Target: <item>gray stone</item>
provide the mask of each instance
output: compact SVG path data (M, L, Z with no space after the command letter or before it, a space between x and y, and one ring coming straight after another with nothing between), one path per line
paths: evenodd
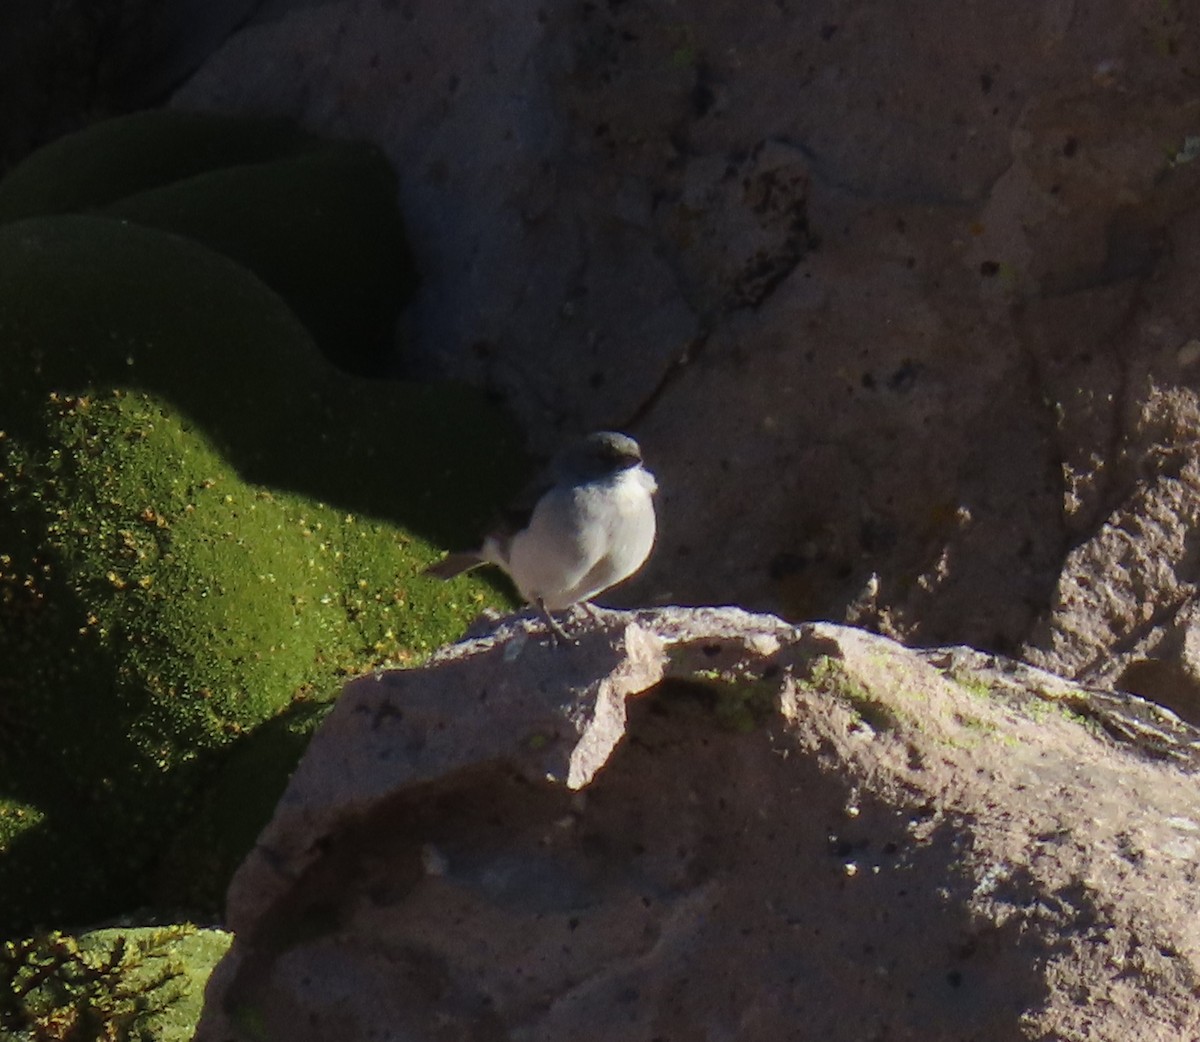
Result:
M1187 71L1200 67L1198 44L1181 5L1090 4L930 3L914 8L862 0L552 5L341 1L282 9L225 45L175 98L176 105L293 115L315 129L373 139L393 158L425 283L406 325L404 374L446 374L490 386L509 401L540 450L586 428L632 427L661 478L663 517L659 554L617 599L625 604L734 602L796 618L854 619L915 643L964 642L1003 651L1024 646L1053 599L1068 549L1088 539L1136 488L1136 420L1154 388L1188 394L1200 330L1197 122Z
M1178 1040L1200 1032L1195 986L1200 965L1200 816L1195 791L1200 732L1137 698L1092 693L1036 668L957 647L915 653L883 637L827 623L794 627L735 609L662 609L575 622L579 646L552 646L538 620L513 619L440 653L425 667L353 680L316 736L259 844L233 880L228 911L236 942L212 979L197 1039L573 1039L654 1038L1007 1040L1051 1038Z
M1151 390L1142 414L1122 450L1128 468L1136 468L1131 491L1094 532L1068 553L1050 609L1033 633L1022 654L1031 662L1089 684L1131 690L1155 699L1193 722L1200 722L1200 608L1197 603L1197 582L1200 578L1200 468L1193 451L1200 434L1200 403L1191 390L1166 393Z

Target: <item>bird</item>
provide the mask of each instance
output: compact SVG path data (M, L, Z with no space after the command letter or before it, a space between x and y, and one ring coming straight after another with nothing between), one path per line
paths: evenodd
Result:
M552 638L570 639L551 614L584 603L635 574L651 554L656 534L654 499L658 483L644 465L640 447L633 437L614 431L596 431L558 452L539 481L529 487L504 513L477 550L453 553L427 568L425 573L445 580L473 568L488 564L496 565L509 575L524 601L538 609L550 627Z

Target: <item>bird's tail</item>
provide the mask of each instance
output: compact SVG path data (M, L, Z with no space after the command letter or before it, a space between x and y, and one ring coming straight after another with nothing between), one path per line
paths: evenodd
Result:
M424 574L445 580L486 563L477 553L468 551L451 553L441 560L424 569Z

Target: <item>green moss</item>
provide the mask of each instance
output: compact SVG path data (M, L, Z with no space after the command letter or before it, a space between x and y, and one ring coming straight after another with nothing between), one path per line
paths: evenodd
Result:
M702 706L722 729L739 733L748 733L763 726L777 713L779 683L744 672L730 673L713 670L700 670L687 679L674 679L662 685L659 697L668 700Z
M112 1042L151 1039L161 1042L185 1042L192 1037L202 1004L204 985L213 967L229 946L231 934L185 926L98 930L76 937L52 933L0 945L0 1029L11 1042L106 1039Z
M104 218L65 216L0 225L0 332L5 348L0 364L3 428L13 437L40 436L49 393L84 396L112 387L142 391L162 400L183 430L198 429L242 478L268 487L294 489L353 514L390 518L420 531L446 546L472 539L494 506L512 487L523 464L515 430L476 392L465 389L359 380L332 371L286 304L243 267L190 240Z
M103 210L106 215L185 236L221 252L251 270L282 297L307 328L326 357L349 371L371 376L383 372L393 351L397 318L416 288L416 273L406 247L403 227L393 203L397 190L394 176L380 153L372 147L338 143L271 161L216 170L119 200Z
M1066 702L1051 698L1041 697L1036 695L1022 702L1019 708L1032 720L1040 722L1056 717L1078 725L1097 737L1104 736L1104 730L1097 720L1075 710Z
M883 700L873 695L863 683L849 673L842 662L830 656L823 656L816 658L805 681L814 690L832 695L845 703L859 719L876 731L887 731L900 729L904 724L900 715Z
M954 712L954 721L963 731L939 739L951 747L971 749L979 747L984 741L1000 741L1009 744L1015 744L1011 736L1005 735L994 721L968 713Z
M983 699L991 699L991 687L976 674L964 673L946 673L947 677L955 682L960 688L973 697Z
M457 634L496 593L476 579L445 585L419 575L438 547L464 545L524 475L515 429L472 391L359 380L331 369L286 303L246 268L192 240L104 217L68 215L0 225L0 780L0 936L34 924L93 921L148 902L215 907L233 866L267 816L311 728L346 676L375 666L413 661Z
M0 222L65 213L98 213L178 234L210 247L245 266L284 298L328 358L349 371L367 375L382 372L393 349L397 317L416 287L416 276L395 202L396 180L379 150L362 144L320 141L278 122L158 110L107 121L65 138L34 154L0 181Z
M151 110L105 121L46 145L9 171L0 183L0 223L36 216L96 210L128 196L221 168L263 162L302 153L319 144L317 140L286 121L231 117L169 110Z
M714 712L719 723L728 730L745 733L758 729L773 717L777 708L778 684L767 681L754 682L744 682L720 685Z

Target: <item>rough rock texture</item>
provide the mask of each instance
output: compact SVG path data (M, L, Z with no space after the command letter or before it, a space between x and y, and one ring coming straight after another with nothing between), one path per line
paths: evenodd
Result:
M366 676L351 683L316 736L256 849L235 877L228 904L235 944L212 978L197 1039L508 1039L969 1040L1068 1039L1177 1042L1200 1033L1199 807L1200 731L1134 697L1092 693L1039 670L957 647L914 653L882 637L826 623L796 627L729 608L608 613L580 628L577 648L548 645L538 623L514 620L441 652L423 669Z
M1153 395L1140 424L1146 465L1130 493L1101 526L1068 554L1050 612L1037 628L1024 651L1025 658L1056 672L1076 676L1088 683L1138 691L1170 707L1192 722L1200 722L1200 605L1196 602L1200 575L1200 469L1194 451L1200 440L1200 411L1191 392Z
M401 170L401 200L425 282L410 319L410 371L448 373L492 386L509 400L540 448L579 428L629 424L642 440L664 488L661 549L626 602L734 602L798 618L850 619L919 643L963 642L996 650L1045 649L1064 667L1088 671L1091 658L1059 655L1066 634L1087 631L1092 653L1127 652L1128 677L1161 658L1172 676L1191 674L1178 631L1153 640L1096 625L1101 600L1076 599L1034 634L1038 618L1076 577L1103 584L1111 563L1102 545L1063 564L1068 550L1102 534L1112 512L1148 533L1158 508L1156 458L1189 452L1164 403L1195 413L1200 355L1200 89L1200 35L1186 5L1173 0L898 5L874 0L519 3L339 1L278 5L230 41L177 96L179 106L292 114L313 128L368 138L383 146ZM1164 619L1178 604L1176 593L1156 585L1121 611ZM1144 542L1144 554L1161 560L1174 544Z

